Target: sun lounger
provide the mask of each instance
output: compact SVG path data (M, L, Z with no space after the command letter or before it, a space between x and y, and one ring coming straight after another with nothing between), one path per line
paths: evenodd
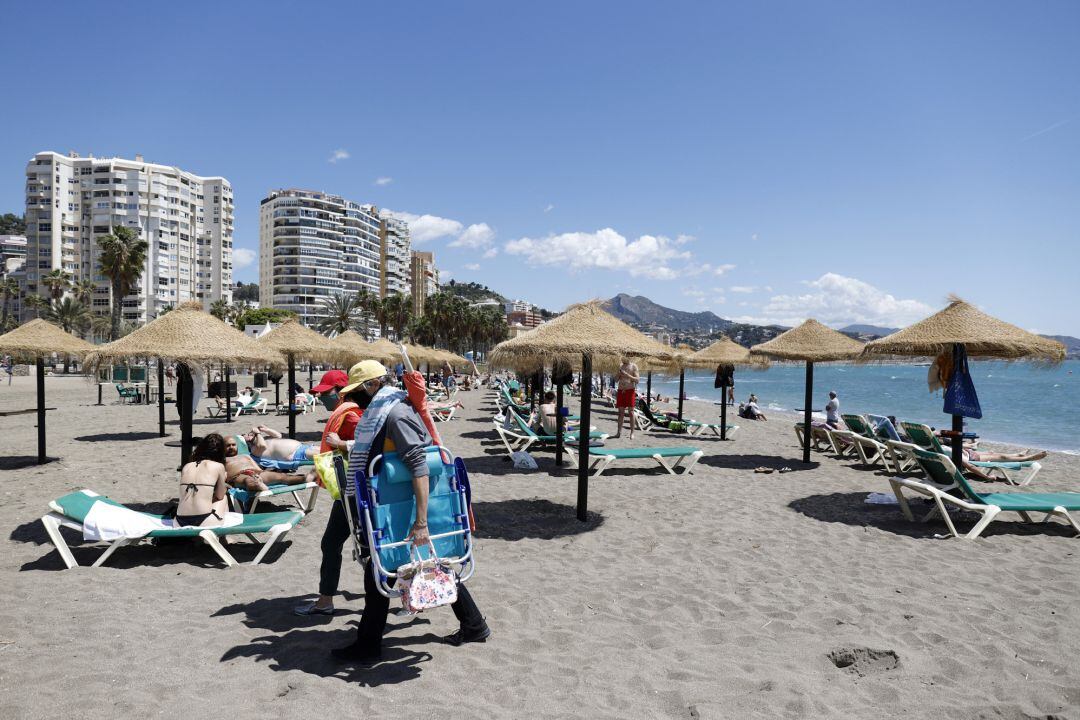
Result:
M443 407L429 408L430 413L433 420L439 422L446 422L452 420L456 412L456 406L447 406Z
M928 477L929 483L901 477L889 478L892 489L906 518L914 520L907 498L902 491L906 489L932 499L936 509L924 521L936 514L941 514L953 537L977 538L1001 512L1016 512L1026 522L1033 522L1029 513L1045 513L1044 523L1055 517L1064 521L1080 535L1080 526L1069 512L1080 510L1080 493L1071 492L1049 493L977 493L946 455L917 448L912 451ZM980 519L968 533L961 535L957 530L949 514L947 505L980 514ZM954 486L963 494L962 498L955 497L945 489Z
M127 387L121 384L115 384L116 389L120 398L120 403L129 403L138 404L141 400L141 394L137 386Z
M256 492L240 488L230 488L229 493L230 506L239 512L254 513L259 503L273 497L291 495L295 502L297 509L305 515L314 510L320 486L313 481L291 485L277 484L269 484L267 490ZM314 460L294 461L281 461L252 456L243 435L236 435L237 455L251 455L259 465L265 469L288 473L298 472L302 468L311 469L314 465ZM300 493L308 491L307 501L301 499Z
M888 471L889 467L889 446L883 441L876 438L870 424L862 415L850 414L842 414L842 418L846 426L847 430L829 429L830 434L836 439L845 441L853 446L863 464L872 465L879 463Z
M247 403L237 403L236 408L236 415L239 416L246 414L261 414L265 415L267 410L268 402L266 398L259 397L253 399Z
M635 416L638 420L638 428L642 430L650 430L653 426L668 430L672 430L669 426L673 422L682 422L686 427L686 434L693 436L702 434L706 431L712 431L714 435L720 436L721 425L717 423L705 423L690 419L679 420L669 417L656 415L646 401L642 398L638 400ZM727 425L727 432L728 437L739 428L735 425Z
M239 564L223 545L221 538L236 535L244 535L257 544L256 534L266 533L267 537L262 548L250 564L259 564L273 544L295 526L303 517L302 513L289 511L245 516L243 523L227 527L208 528L194 527L172 527L153 530L141 538L120 538L112 541L100 557L93 563L93 567L99 567L119 548L149 538L199 538L209 545L228 566L234 566ZM68 569L78 565L67 543L60 532L61 526L83 532L83 523L95 502L103 502L122 507L122 504L87 489L61 497L49 503L51 512L41 518L41 522ZM139 513L157 522L168 522L167 518L147 513Z
M670 474L678 474L676 470L681 470L683 474L690 474L703 453L700 449L688 447L596 448L591 447L588 454L595 459L591 466L594 476L600 476L609 466L618 461L650 458L655 460ZM665 459L676 458L673 463Z
M1041 469L1041 464L1036 461L1014 462L969 461L969 464L982 470L988 475L992 476L997 475L1013 486L1026 486L1034 479ZM945 455L951 455L951 448L945 448L930 428L924 424L901 422L902 427L911 439L912 443L925 450ZM1014 479L1012 473L1023 472L1027 475L1021 475Z
M554 435L542 435L535 432L522 417L509 408L504 411L510 414L510 427L506 427L505 418L501 420L497 417L493 420L494 426L508 453L512 454L516 451L527 451L532 445L553 446L558 438ZM609 438L609 434L596 431L589 431L589 441L603 441ZM564 433L564 444L576 444L580 436L580 432Z
M818 451L832 450L837 455L843 457L848 454L854 455L857 451L849 444L841 443L834 440L829 428L821 426L811 425L811 448ZM804 426L802 422L794 424L794 429L799 447L804 447Z

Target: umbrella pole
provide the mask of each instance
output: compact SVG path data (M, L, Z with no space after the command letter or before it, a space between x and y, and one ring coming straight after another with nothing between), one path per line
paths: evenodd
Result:
M953 463L958 471L963 471L963 417L959 415L952 415L952 427L953 435L952 440L951 455ZM960 346L954 343L953 350L953 373L955 374L959 367L959 360L957 351Z
M727 415L727 404L726 400L727 388L728 386L725 384L720 387L722 396L720 419L721 419L721 425L720 438L722 441L727 439L726 436L726 427L727 423L726 419Z
M678 412L678 418L681 422L683 417L684 397L685 369L681 369L680 372L679 397Z
M646 399L647 403L651 403L652 399L651 393L652 379L652 374L650 369L647 374L647 395Z
M293 392L293 388L295 384L295 361L294 357L291 353L288 357L288 380L287 397L289 412L288 411L289 421L289 438L294 440L295 434L295 398Z
M165 418L164 395L164 383L163 362L159 357L157 365L158 393L159 436L165 437Z
M582 389L579 428L578 453L578 477L577 518L584 522L587 518L587 507L589 464L589 429L591 425L592 362L591 355L583 354L582 359Z
M36 360L37 409L38 441L38 464L44 464L46 461L46 426L45 391L44 358L39 356Z
M190 457L192 448L193 384L190 369L185 365L181 365L178 373L177 392L177 398L181 423L181 469Z
M149 363L146 368L145 383L145 392L144 403L149 406L150 402L149 396L150 394L150 384L149 367Z
M309 386L308 390L309 394L314 386L313 377L313 364L310 359L308 363L309 371Z
M275 407L280 407L280 377L275 382Z
M811 430L811 411L813 391L813 362L807 361L806 366L805 395L804 399L803 458L803 463L810 463Z
M562 413L563 393L563 388L562 383L558 383L556 389L556 448L555 453L556 467L561 467L564 449L564 440L565 420Z
M231 423L232 419L231 392L231 365L226 364L224 368L225 396L226 394L226 421Z

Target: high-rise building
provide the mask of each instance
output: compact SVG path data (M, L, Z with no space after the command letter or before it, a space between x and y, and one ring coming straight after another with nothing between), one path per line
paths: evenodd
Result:
M406 222L384 211L381 216L380 236L381 246L381 274L380 297L396 294L411 294L411 244L409 226Z
M323 300L335 294L356 294L363 289L378 297L381 289L380 275L381 257L380 220L377 208L348 201L339 196L311 190L284 189L273 191L260 202L260 306L294 311L306 325L311 325L328 316Z
M24 266L26 259L26 251L27 241L25 236L19 235L0 235L0 275L12 273Z
M426 298L438 292L439 284L439 273L434 264L434 252L425 252L411 251L411 291L414 315L418 316L423 315L424 311Z
M206 308L217 299L232 300L233 193L229 182L221 177L203 177L172 167L145 162L138 154L135 159L85 157L45 152L37 154L26 166L26 209L27 239L26 288L28 293L48 294L39 279L53 270L64 270L72 281L91 280L99 285L91 304L95 313L109 312L109 279L100 272L98 238L118 227L130 227L149 244L144 272L123 302L122 318L128 321L145 322L154 318L164 308L189 300L200 300Z

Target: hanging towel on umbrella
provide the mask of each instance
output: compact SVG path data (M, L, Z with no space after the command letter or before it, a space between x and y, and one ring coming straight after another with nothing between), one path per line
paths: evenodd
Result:
M946 414L976 419L980 419L982 415L980 404L970 375L965 347L961 344L955 344L953 349L954 359L954 364L944 396L944 410Z
M718 388L727 387L733 385L734 365L718 365L716 376L714 383L714 388Z

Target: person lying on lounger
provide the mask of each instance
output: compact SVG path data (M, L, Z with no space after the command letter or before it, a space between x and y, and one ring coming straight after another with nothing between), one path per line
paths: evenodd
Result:
M963 453L965 474L981 480L992 481L996 479L981 471L982 469L971 464L975 462L1017 462L1021 463L1039 461L1047 456L1047 451L1017 453L1006 453L982 451L976 451L972 449L965 449Z
M238 445L235 436L230 436L224 440L225 458L224 462L227 475L227 481L230 486L237 487L250 491L258 492L267 490L269 485L282 484L289 485L302 484L313 480L314 470L307 473L285 473L261 468L250 455L238 455Z
M197 444L192 453L192 460L182 467L178 504L175 517L176 525L183 526L217 527L223 523L228 509L224 448L224 440L220 434L210 433Z
M284 438L280 432L259 424L243 437L248 444L252 455L262 458L286 461L302 461L312 459L318 451L318 446L304 444L294 439Z

